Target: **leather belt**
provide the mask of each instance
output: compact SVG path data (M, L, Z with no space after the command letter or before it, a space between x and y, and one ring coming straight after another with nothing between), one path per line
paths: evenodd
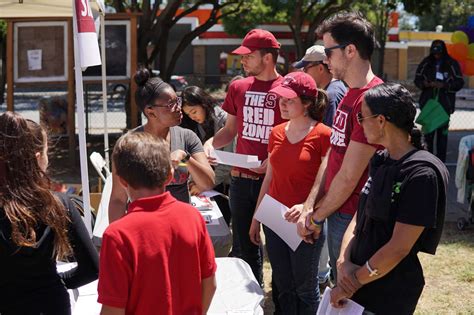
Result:
M231 170L231 176L234 177L244 178L254 180L260 180L262 177L254 175L247 174L239 171L237 170Z

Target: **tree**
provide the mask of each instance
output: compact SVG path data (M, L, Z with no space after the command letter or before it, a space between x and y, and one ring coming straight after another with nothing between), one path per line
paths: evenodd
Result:
M430 7L430 11L432 14L419 15L419 29L423 31L434 31L437 25L443 25L443 31L447 31L449 32L457 30L458 26L466 25L469 16L474 14L474 2L463 0L441 0L439 3L433 3Z
M176 65L178 59L184 51L191 43L197 37L205 32L223 18L237 14L243 9L244 0L228 0L224 1L214 0L200 0L196 1L172 0L167 1L166 5L162 5L162 1L153 1L148 0L138 1L112 0L107 3L113 6L119 12L129 11L132 12L140 12L138 23L137 45L138 63L150 68L153 62L157 57L160 71L160 75L165 81L169 81ZM179 43L172 53L170 59L167 57L169 33L179 20L187 16L198 9L200 6L205 4L213 6L206 21L182 37ZM148 50L151 44L151 54Z
M376 48L377 54L374 62L376 71L379 76L384 76L384 60L388 29L388 25L390 18L390 13L403 7L406 12L417 14L427 14L431 12L431 5L440 1L441 0L367 0L361 2L356 5L357 9L364 13L368 20L372 22L374 26L376 41L377 41Z
M284 23L288 25L292 33L296 48L297 55L300 59L304 54L306 49L314 44L316 40L316 30L323 20L340 11L348 9L356 0L330 0L326 1L316 0L296 0L292 1L284 0L252 0L246 2L246 6L252 7L251 11L240 15L238 19L230 18L224 18L223 21L225 29L228 33L239 35L243 35L249 30L260 24L269 23ZM307 32L304 31L307 26Z

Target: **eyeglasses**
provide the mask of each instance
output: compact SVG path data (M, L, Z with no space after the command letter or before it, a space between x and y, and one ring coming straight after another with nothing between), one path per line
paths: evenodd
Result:
M323 62L321 61L317 61L319 62L312 62L303 68L303 72L305 72L306 73L309 69L318 65L323 64Z
M358 124L361 125L363 121L364 120L370 118L374 118L380 116L380 114L376 114L364 117L362 116L362 112L358 112L356 117L357 119Z
M168 103L163 105L161 104L153 104L149 106L151 107L162 107L167 108L172 111L176 111L179 107L180 110L182 106L182 98L180 97L175 98L177 99L172 99L168 101Z
M349 45L351 43L344 43L346 44L342 44L326 48L324 50L325 53L327 58L330 58L332 53L332 50L337 49L343 49Z

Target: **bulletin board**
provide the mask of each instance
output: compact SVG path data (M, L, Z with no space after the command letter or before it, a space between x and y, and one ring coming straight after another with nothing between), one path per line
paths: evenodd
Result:
M130 59L131 61L130 52L130 20L105 20L105 35L106 57L106 64L107 80L125 80L130 79ZM89 67L83 74L84 80L101 80L101 66L100 66ZM99 42L99 48L100 46L100 40Z
M29 82L48 82L67 81L67 61L68 27L66 21L52 22L19 22L14 24L14 57L14 82L18 83Z

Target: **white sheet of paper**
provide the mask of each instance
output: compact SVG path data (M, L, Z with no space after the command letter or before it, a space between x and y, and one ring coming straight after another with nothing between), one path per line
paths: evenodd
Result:
M297 225L289 222L284 219L284 214L288 209L287 207L270 196L266 194L262 200L254 216L258 221L265 225L278 235L281 239L285 241L290 248L295 251L301 242L302 240L297 233Z
M258 156L241 154L229 152L217 150L213 150L211 153L211 157L215 158L218 163L228 165L245 168L255 168L261 166L261 161L258 160Z
M40 49L37 49L33 50L27 50L28 70L31 71L38 70L42 70L42 50Z
M335 308L331 305L330 300L330 296L331 288L327 287L324 292L323 296L320 302L316 315L360 315L364 312L364 307L349 299L346 300L346 305L342 308Z
M436 80L444 81L444 77L442 73L440 72L436 72Z
M204 191L200 193L200 196L204 196L210 198L220 195L222 195L221 193L214 190L210 190L208 191Z

